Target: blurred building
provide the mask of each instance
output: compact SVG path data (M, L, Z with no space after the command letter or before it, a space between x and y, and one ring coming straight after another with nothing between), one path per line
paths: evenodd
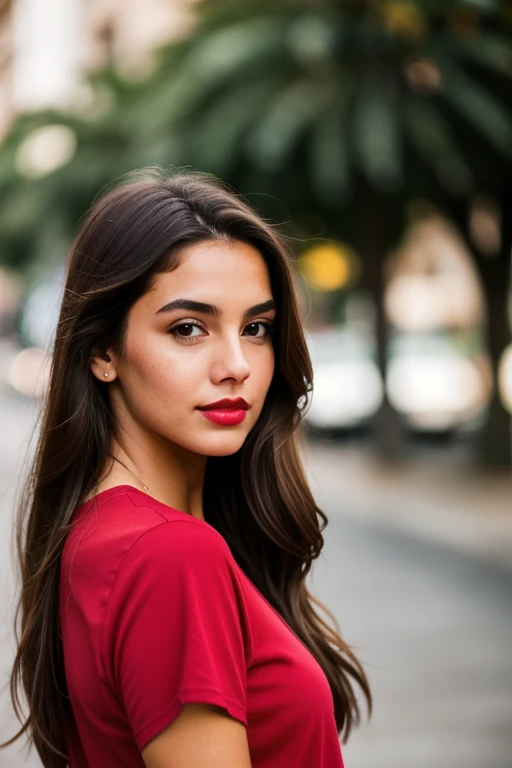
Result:
M4 135L7 127L10 121L13 110L12 95L12 49L13 45L12 36L12 24L11 11L8 4L0 2L0 138Z
M142 3L135 0L23 0L0 0L0 141L15 117L24 112L49 108L72 108L83 99L84 73L112 65L127 76L136 77L146 74L151 67L153 52L158 45L186 34L193 23L193 0L146 0Z

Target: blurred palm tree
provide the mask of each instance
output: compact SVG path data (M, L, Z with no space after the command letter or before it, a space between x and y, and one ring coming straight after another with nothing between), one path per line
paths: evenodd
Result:
M479 252L470 236L467 211L476 192L486 191L499 200L505 215L512 163L512 85L511 5L494 0L288 0L277 3L266 0L207 0L200 5L200 23L186 45L162 50L159 64L131 118L141 122L134 134L149 145L171 134L175 144L167 157L218 174L243 192L260 191L259 207L271 213L273 195L283 201L301 231L299 224L319 212L324 229L316 234L340 238L357 248L364 263L363 282L373 293L377 309L378 358L382 374L386 374L386 326L383 304L383 263L386 252L405 228L410 198L428 199L452 216L475 257L487 300L488 345L494 371L510 338L507 305L510 282L511 233L504 214L500 252L489 259ZM484 437L484 457L492 463L511 463L510 420L495 390ZM378 437L388 457L399 445L398 423L386 401L378 421Z
M99 187L125 170L147 164L188 165L216 174L250 197L266 215L294 220L292 233L300 238L340 238L358 251L364 263L363 281L376 300L379 364L386 375L386 326L383 304L383 264L386 254L405 229L410 199L427 199L453 216L476 259L487 298L489 351L495 368L510 335L506 311L510 272L511 233L504 214L500 253L484 259L470 237L467 212L476 192L486 192L503 203L512 165L512 115L510 108L512 65L510 4L496 0L266 0L204 0L198 6L198 24L190 37L160 50L154 72L142 83L126 86L108 72L95 85L95 94L108 92L112 107L93 119L58 117L78 134L78 148L73 160L52 174L29 184L18 177L14 160L20 144L42 117L27 118L13 135L3 168L0 156L0 193L15 189L11 215L0 208L0 231L7 225L11 238L3 253L14 260L33 251L34 219L64 234L76 227L76 220ZM511 463L509 418L495 392L484 437L486 459L495 463ZM378 421L377 435L388 457L398 448L398 423L386 401Z

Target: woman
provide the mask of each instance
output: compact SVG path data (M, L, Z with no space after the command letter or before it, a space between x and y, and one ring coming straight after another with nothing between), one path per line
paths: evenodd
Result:
M73 247L55 343L49 389L36 457L20 510L27 509L27 521L17 522L22 570L21 634L10 687L18 717L20 688L28 695L29 713L21 732L28 731L46 767L97 768L289 768L338 768L343 765L338 734L346 738L360 714L351 680L357 682L372 707L365 673L350 649L313 609L321 605L306 589L305 578L324 545L318 518L328 520L314 503L297 453L296 434L313 378L292 284L292 261L281 236L236 194L209 176L193 172L150 171L132 176L93 206Z

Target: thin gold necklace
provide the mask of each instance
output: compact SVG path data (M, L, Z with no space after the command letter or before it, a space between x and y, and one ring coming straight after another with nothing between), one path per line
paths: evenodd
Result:
M129 467L123 462L115 456L110 453L108 455L112 457L113 459L119 463L132 474L143 487L144 491L149 491L149 487L141 481Z

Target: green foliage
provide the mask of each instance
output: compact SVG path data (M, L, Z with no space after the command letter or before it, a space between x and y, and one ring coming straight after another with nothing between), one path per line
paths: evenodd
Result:
M0 151L0 260L23 269L36 258L61 259L61 244L70 239L85 208L104 185L128 170L148 164L187 165L215 173L247 194L261 193L256 202L264 214L275 216L276 198L283 201L298 234L337 235L351 239L353 196L361 179L400 210L413 195L429 199L469 196L476 188L492 192L499 186L504 166L512 164L512 78L511 17L506 4L494 0L284 0L204 0L198 6L198 24L189 38L159 49L155 69L144 82L126 83L111 70L91 80L93 103L78 115L48 113L20 118ZM67 164L40 179L26 179L17 170L16 155L25 138L38 126L55 123L70 126L77 137L77 152ZM311 218L311 211L319 212L320 220Z

